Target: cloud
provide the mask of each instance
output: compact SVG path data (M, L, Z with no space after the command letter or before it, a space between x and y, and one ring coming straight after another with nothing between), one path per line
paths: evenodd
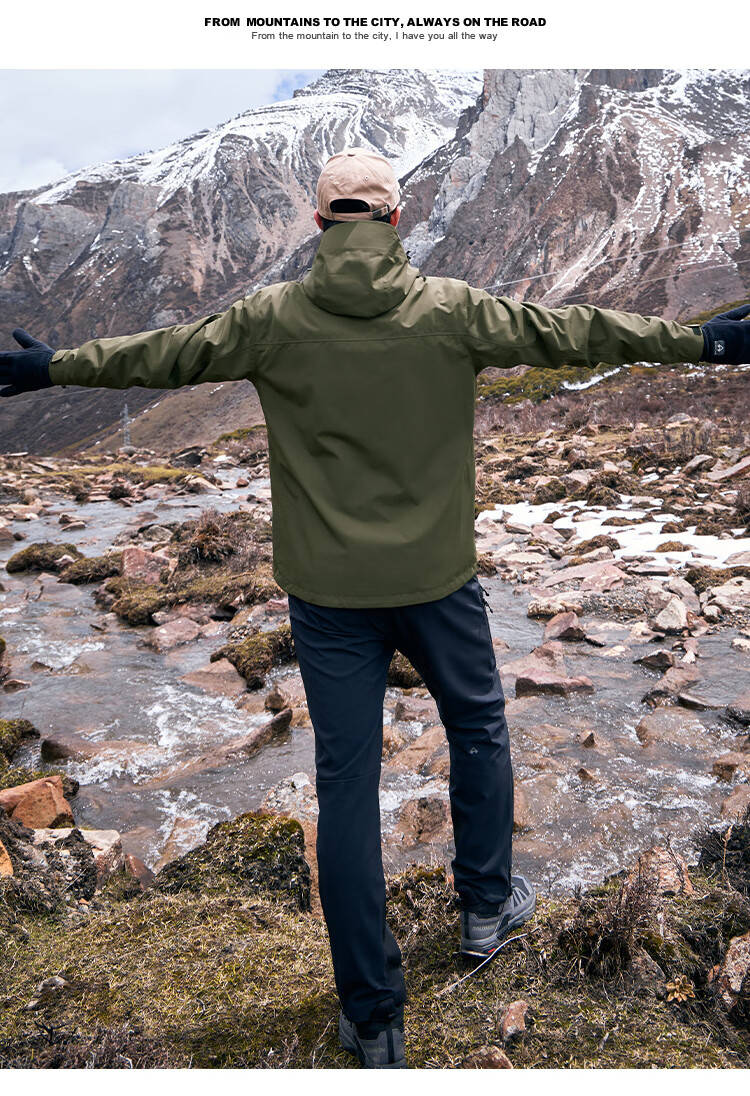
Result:
M0 192L41 187L81 167L154 149L220 123L244 111L290 96L294 88L303 86L320 75L320 71L268 70L0 70Z

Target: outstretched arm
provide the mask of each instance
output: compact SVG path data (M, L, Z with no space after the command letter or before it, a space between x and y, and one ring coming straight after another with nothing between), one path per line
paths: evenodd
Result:
M133 386L156 388L176 388L184 385L252 378L255 373L257 328L253 339L253 312L249 298L237 302L226 311L188 325L179 325L122 337L91 340L76 349L55 351L18 328L13 334L23 349L0 353L0 383L7 385L0 395L9 396L53 385L79 385L89 387L127 388Z
M551 309L501 298L497 299L475 290L469 290L470 348L477 372L489 365L509 367L521 364L554 368L563 365L595 365L603 361L614 365L645 361L664 363L708 361L735 364L750 362L750 324L742 321L750 312L750 304L717 317L702 326L688 326L654 317L581 305Z

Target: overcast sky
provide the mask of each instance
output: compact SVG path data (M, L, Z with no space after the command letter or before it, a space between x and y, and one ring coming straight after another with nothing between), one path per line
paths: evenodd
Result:
M0 71L0 192L39 187L83 166L158 148L175 140L227 120L245 110L291 97L294 89L305 85L321 74L317 71L266 70L32 70Z

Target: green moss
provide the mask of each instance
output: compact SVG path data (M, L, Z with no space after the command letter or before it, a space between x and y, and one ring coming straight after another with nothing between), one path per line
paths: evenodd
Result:
M254 689L262 687L272 666L293 660L295 655L290 626L285 624L276 629L247 637L236 642L230 642L211 655L211 662L224 658L228 659L246 681L249 688Z
M602 363L595 367L585 366L561 366L555 369L545 369L537 367L530 367L520 376L505 376L483 383L481 376L477 388L477 398L481 400L489 398L501 400L508 404L515 404L527 400L537 404L560 391L565 383L577 384L612 371L612 366Z
M10 761L23 740L33 738L39 738L39 733L32 723L24 719L12 719L8 720L0 720L0 754Z
M562 481L556 478L552 478L549 482L541 485L536 488L533 498L534 505L558 501L566 497L568 493L566 488Z
M221 434L216 440L214 446L220 446L230 442L244 441L266 430L266 423L260 423L250 427L240 428L233 431Z
M104 587L106 593L114 596L112 611L132 626L152 623L152 615L169 605L169 591L165 585L150 584L130 577L118 576L107 581Z
M398 651L394 656L390 664L387 677L387 684L393 686L404 688L418 687L424 685L422 678L407 658Z
M247 813L234 820L220 823L211 829L203 845L167 865L160 873L150 889L150 893L177 894L187 891L204 894L216 892L225 893L228 885L244 894L270 893L283 896L301 910L310 910L310 870L304 859L304 836L300 824L294 820L261 813Z
M62 557L67 555L77 559L82 557L81 551L71 544L61 543L42 542L32 544L11 556L6 564L6 570L10 573L18 573L26 571L50 571L57 569L57 561Z
M60 581L78 585L96 582L101 582L120 573L122 552L111 552L98 557L82 557L64 567L60 573Z
M737 566L718 569L707 566L699 566L686 570L684 577L694 588L700 594L712 587L723 585L732 578L739 577L750 577L750 567L744 566Z

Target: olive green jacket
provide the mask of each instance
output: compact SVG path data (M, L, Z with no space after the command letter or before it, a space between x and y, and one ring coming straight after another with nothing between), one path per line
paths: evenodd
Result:
M54 384L120 388L136 385L159 388L248 379L257 387L268 429L273 507L274 573L280 587L310 602L333 607L396 606L438 599L461 587L475 572L473 422L477 373L488 366L510 367L522 364L554 368L566 364L699 361L704 347L699 328L581 305L550 309L492 296L455 279L424 277L410 265L394 227L378 222L356 222L334 226L324 234L310 273L302 282L280 283L258 290L221 313L196 322L119 338L92 340L78 349L58 351L51 361L51 378Z

